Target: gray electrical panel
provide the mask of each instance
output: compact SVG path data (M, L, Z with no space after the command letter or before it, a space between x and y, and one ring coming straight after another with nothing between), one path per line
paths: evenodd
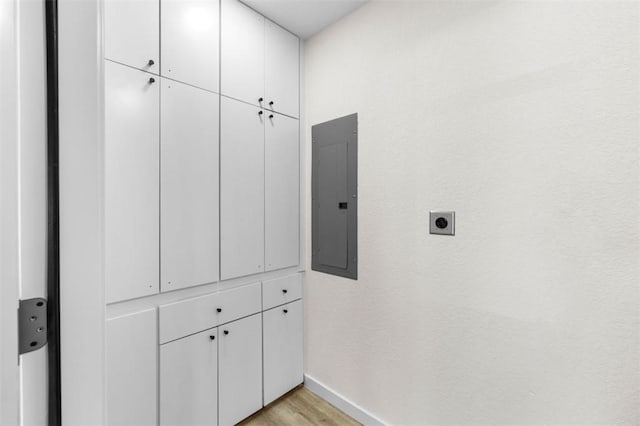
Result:
M312 269L318 271L349 278L357 279L357 114L352 114L347 116L312 126Z

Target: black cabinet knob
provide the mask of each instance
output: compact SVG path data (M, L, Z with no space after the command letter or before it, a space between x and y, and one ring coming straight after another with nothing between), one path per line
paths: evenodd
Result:
M151 66L155 64L154 60L153 59L149 59L148 61L148 65Z
M153 84L155 81L156 80L152 77L148 79L149 83L149 84Z
M273 113L272 115L271 113L269 116L269 119L273 119L274 117Z
M215 340L215 335L210 335L209 338L210 336L210 340Z
M263 98L261 97L258 99L259 103L262 103L263 102Z
M270 101L269 104L271 106L275 105L274 104L274 101Z
M223 312L222 311L222 308L218 308L215 310L219 313Z
M283 309L283 313L287 314L288 312L288 310L287 309Z
M226 336L227 334L228 336L229 332L228 330L224 330L223 332Z
M287 289L282 289L282 293L286 294L288 291Z
M259 111L258 114L259 115L261 116L263 113L263 111Z

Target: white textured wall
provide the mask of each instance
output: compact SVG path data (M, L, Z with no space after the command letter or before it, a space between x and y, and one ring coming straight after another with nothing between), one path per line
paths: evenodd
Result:
M640 3L636 2L372 2L305 42L306 139L309 144L311 125L358 111L359 115L359 281L353 281L309 271L306 281L306 372L386 422L396 424L640 424L639 298L639 187L638 183ZM456 237L431 236L426 232L429 209L456 209ZM307 206L310 202L310 150L307 146ZM310 215L307 211L307 262L310 266Z

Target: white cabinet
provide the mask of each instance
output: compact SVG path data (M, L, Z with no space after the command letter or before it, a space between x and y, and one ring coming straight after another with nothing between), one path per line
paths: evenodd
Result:
M106 298L108 303L157 293L159 281L159 210L159 86L158 77L106 60L105 71L105 253Z
M164 426L217 425L218 373L218 358L217 329L213 328L200 333L170 342L160 347L160 425Z
M299 38L263 17L236 0L222 0L221 7L221 94L259 106L293 117L299 117Z
M241 318L257 313L261 311L261 286L259 282L235 288L159 306L159 322L160 344L173 340Z
M263 310L267 310L277 306L285 304L302 298L302 274L298 273L291 275L277 278L262 282L262 304Z
M105 0L104 4L105 48L105 58L137 68L156 73L159 69L159 0Z
M157 336L156 313L155 308L150 308L145 310L106 320L106 389L107 397L106 412L106 422L108 426L129 425L149 426L157 424Z
M219 45L220 19L219 0L161 0L161 50L162 58L161 71L162 75L174 79L199 87L217 92L219 91Z
M266 270L274 270L299 264L299 187L300 177L299 173L298 120L293 119L279 114L268 113L268 119L265 125L265 256Z
M265 107L271 110L294 117L299 117L299 41L297 37L270 21L266 20L265 31Z
M264 405L268 404L303 382L303 332L302 301L300 300L263 312L264 382Z
M219 95L170 80L162 79L161 126L161 290L165 291L218 281L218 181Z
M262 338L261 313L226 324L219 327L219 425L224 426L231 426L262 408Z
M221 278L225 279L252 274L264 271L264 114L262 110L244 103L221 97L221 167L220 198Z
M264 97L264 24L265 18L236 0L221 0L221 94L260 106Z

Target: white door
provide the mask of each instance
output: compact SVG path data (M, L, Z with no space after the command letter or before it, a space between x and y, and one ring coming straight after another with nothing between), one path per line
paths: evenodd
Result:
M299 117L299 40L296 36L270 21L266 19L265 30L265 102L268 109L294 117Z
M261 313L229 323L219 327L219 425L224 426L231 426L262 408L262 338Z
M282 306L263 312L263 328L264 368L264 405L268 404L303 382L303 326L302 301L298 300Z
M264 18L236 0L221 0L221 94L259 106L263 105L264 95Z
M162 0L161 5L161 44L162 62L161 67L162 75L180 81L199 87L217 92L219 91L219 45L220 21L219 0Z
M299 133L298 120L274 113L267 113L265 128L265 256L266 270L274 270L299 264L299 145Z
M105 69L105 280L107 303L158 293L159 280L159 84L158 77L106 60Z
M105 57L114 61L157 74L159 69L159 0L104 0L104 13Z
M160 426L189 426L204 425L213 426L217 425L218 383L218 343L217 328L209 330L164 344L160 348Z
M0 236L0 424L41 425L47 424L47 346L18 356L18 335L17 312L19 300L47 296L46 282L47 226L47 183L46 70L45 61L44 2L0 1L0 50L3 60L0 72Z
M148 308L140 311L108 319L106 323L106 357L107 411L106 422L108 426L157 426L157 371L158 366L157 353L157 313L155 308Z
M219 244L218 233L218 205L219 95L210 92L162 78L161 124L161 290L165 291L218 281Z
M220 235L221 245L221 278L224 279L264 272L264 112L258 108L238 101L221 97L221 141L220 205L221 223Z

